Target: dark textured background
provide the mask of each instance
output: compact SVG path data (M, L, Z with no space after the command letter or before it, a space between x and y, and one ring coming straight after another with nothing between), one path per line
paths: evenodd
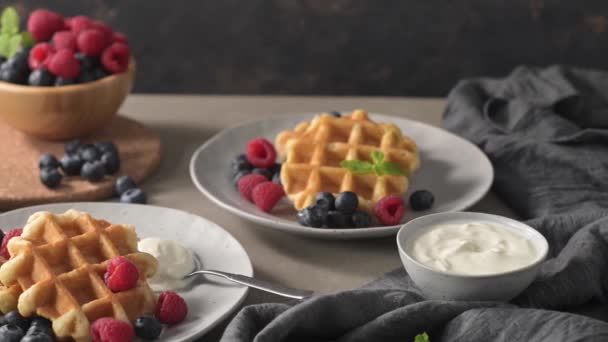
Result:
M138 62L137 92L337 94L443 96L459 78L479 75L503 75L519 64L543 65L561 63L608 69L608 0L578 0L461 0L455 1L421 0L192 0L178 1L142 0L25 0L20 1L0 1L1 5L15 5L23 15L33 8L48 7L67 15L84 14L102 19L128 35Z

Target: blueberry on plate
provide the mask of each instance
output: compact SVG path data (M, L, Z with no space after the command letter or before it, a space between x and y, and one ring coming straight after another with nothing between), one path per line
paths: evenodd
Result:
M160 322L155 317L149 316L139 316L133 323L134 328L136 336L145 340L152 340L157 339L160 335L162 331L162 326Z
M82 145L81 141L79 139L75 139L73 140L67 141L64 146L65 153L69 155L78 154L79 150Z
M120 196L128 190L137 188L137 184L135 182L131 177L127 175L119 176L116 180L115 187L116 193Z
M55 168L59 167L59 162L54 155L53 155L49 153L46 153L40 156L39 160L38 165L40 169L45 168Z
M316 195L315 200L315 205L319 206L323 206L327 208L328 211L332 211L335 210L335 199L332 193L328 192L320 192Z
M335 206L336 210L346 215L350 215L354 213L358 206L358 197L354 192L350 191L344 191L338 195L335 201Z
M64 155L60 160L60 164L61 168L66 175L72 176L80 174L83 162L78 155Z
M279 173L275 173L272 178L272 182L282 185L281 178L281 176L280 171Z
M355 228L366 228L371 226L371 216L368 214L364 212L360 211L357 211L352 215L351 220L352 226Z
M311 206L302 210L297 213L297 220L299 224L310 227L319 228L323 226L326 222L327 216L327 211L320 207L315 206Z
M49 188L56 188L61 182L63 176L61 174L57 168L55 168L45 167L40 170L40 180L42 184Z
M241 154L237 156L231 161L231 168L234 175L240 171L251 171L254 167L249 163L245 154Z
M270 169L270 170L272 173L273 174L280 173L282 168L282 164L280 163L275 163Z
M427 209L431 208L434 202L434 195L430 191L426 190L419 190L414 192L410 196L409 201L409 205L412 210L417 211L427 210Z
M101 161L104 165L106 173L109 174L113 174L119 170L120 168L120 160L118 156L119 155L113 152L109 151L108 152L104 152L101 157Z
M45 318L38 316L36 316L32 318L31 324L27 332L27 334L28 334L34 330L42 332L48 335L53 335L52 329L52 325L51 321Z
M250 172L253 174L259 174L265 177L269 180L272 178L272 174L270 170L269 169L261 168L255 168Z
M14 310L7 313L4 318L8 324L12 324L17 326L21 328L24 333L29 327L31 322L30 318L23 317L18 311Z
M120 196L120 202L125 203L129 203L146 204L147 202L147 198L146 194L140 189L138 188L134 188L126 191Z
M351 217L347 215L345 215L337 211L329 211L327 217L327 227L332 228L345 228L351 226Z
M334 111L330 112L331 115L337 118L339 118L343 115L339 112L337 111Z
M21 342L54 342L54 338L52 336L41 331L35 330L31 330L31 328L21 340Z
M0 317L0 326L6 324L4 318L5 317ZM5 234L4 233L1 229L0 232L0 241L2 241L4 237Z
M93 182L99 181L103 179L106 172L104 164L100 161L85 161L81 169L81 176L87 180Z
M238 182L242 177L247 175L251 173L251 172L247 170L244 170L237 172L235 176L233 178L233 182L236 187L238 184Z
M0 341L5 342L20 342L24 335L24 331L18 326L14 324L7 324L1 327L0 328Z
M99 160L101 156L101 152L98 149L98 148L91 144L85 144L87 145L82 145L79 149L79 155L81 159L85 162L90 162Z
M30 74L28 78L28 85L33 86L53 86L55 81L55 76L46 69L37 69Z

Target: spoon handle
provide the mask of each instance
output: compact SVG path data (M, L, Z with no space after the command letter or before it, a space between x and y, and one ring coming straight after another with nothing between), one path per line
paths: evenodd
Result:
M213 270L198 270L186 276L188 277L199 274L212 275L218 276L236 283L244 285L281 296L301 300L309 297L314 293L313 291L297 289L286 287L250 277L242 275Z

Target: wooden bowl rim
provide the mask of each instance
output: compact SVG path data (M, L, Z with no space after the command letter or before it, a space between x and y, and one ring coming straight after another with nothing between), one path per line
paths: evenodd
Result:
M112 74L97 80L85 83L68 85L56 87L50 86L33 86L10 83L4 81L0 81L0 91L8 90L14 92L44 93L53 93L70 92L80 90L89 90L101 85L101 84L113 82L118 79L125 77L133 73L136 67L135 59L131 58L127 71L117 74Z

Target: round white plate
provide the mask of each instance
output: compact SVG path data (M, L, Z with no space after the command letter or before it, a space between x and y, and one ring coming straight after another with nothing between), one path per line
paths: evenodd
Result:
M243 153L249 140L262 136L272 142L280 131L293 129L297 123L312 120L314 113L291 116L281 116L247 123L224 130L207 141L195 151L190 164L190 172L194 183L198 189L219 205L233 213L258 224L292 233L314 237L332 239L373 238L395 235L400 226L377 227L356 229L336 229L303 227L296 222L295 210L285 201L281 203L269 214L260 211L251 203L241 197L231 181L230 161L237 155ZM435 204L430 210L418 212L407 210L402 222L406 222L416 217L433 213L464 210L473 205L487 193L493 181L494 172L491 163L482 151L470 142L440 128L398 117L370 113L370 118L378 122L390 122L398 126L404 134L414 139L420 149L421 167L412 177L408 194L419 189L426 189L432 191L435 197Z
M18 227L22 227L32 213L43 210L55 213L62 213L71 208L90 213L93 217L101 218L113 223L133 224L139 237L156 237L175 240L193 251L200 259L204 267L252 276L253 270L249 257L238 241L218 225L198 216L174 209L146 205L94 202L79 202L42 205L15 210L0 215L0 227L5 231ZM188 316L184 322L166 329L161 336L161 341L174 342L191 341L210 330L241 304L248 292L248 288L214 278L199 277L189 288L177 291L187 302L189 309Z

